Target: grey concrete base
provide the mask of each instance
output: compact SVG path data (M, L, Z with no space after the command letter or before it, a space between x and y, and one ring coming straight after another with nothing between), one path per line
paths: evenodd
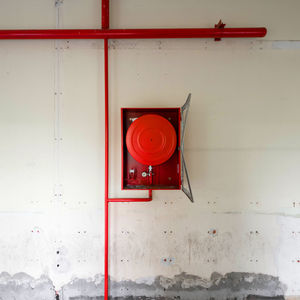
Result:
M252 300L275 299L279 300L284 299L284 294L286 287L281 283L277 277L263 274L245 273L233 272L223 275L214 272L209 280L193 275L182 273L170 278L162 276L158 276L147 282L135 282L130 280L117 282L111 280L110 287L111 299L117 300L169 300L173 299L196 300ZM5 272L0 273L0 300L98 300L103 299L103 276L98 275L91 279L76 279L62 287L57 296L52 282L46 275L36 279L24 273L19 273L12 276Z
M53 284L51 280L46 276L42 276L38 279L34 279L34 278L25 273L18 273L12 276L6 272L2 272L0 275L0 300L55 300L55 293Z
M148 300L152 299L159 300L164 299L166 300L171 299L198 300L205 299L214 300L233 299L237 300L252 299L273 299L284 299L283 297L286 287L281 283L277 277L263 274L245 273L234 272L223 275L214 272L209 280L193 275L182 273L171 278L162 276L158 276L150 283L138 283L130 280L118 282L112 281L110 284L110 290L111 294L114 299L134 299ZM100 299L103 294L103 280L98 276L92 281L77 279L64 286L61 291L64 300L89 300Z

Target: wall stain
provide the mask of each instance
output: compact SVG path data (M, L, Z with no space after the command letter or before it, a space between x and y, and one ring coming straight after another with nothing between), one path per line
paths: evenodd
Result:
M205 279L195 275L188 274L183 272L171 278L163 276L157 276L151 284L129 280L119 281L111 281L110 284L111 299L152 300L172 299L197 300L217 300L274 299L284 299L284 293L287 287L281 283L277 277L264 274L233 272L222 275L216 272L212 274L210 279ZM61 293L63 296L62 300L94 300L103 299L103 278L99 275L93 280L76 279L62 287Z
M0 275L0 300L55 300L55 290L52 281L48 277L44 275L37 279L35 279L29 275L25 273L17 273L12 276L6 272L2 272Z
M163 276L156 276L152 282L146 282L141 280L138 282L130 280L117 281L111 280L110 285L111 299L120 300L167 300L171 299L186 300L252 300L275 299L279 300L284 299L284 293L287 287L281 283L278 278L273 276L264 274L233 272L224 275L214 272L209 279L205 279L198 276L183 272L171 278ZM0 300L96 300L103 299L103 293L104 283L103 276L98 274L94 278L86 279L75 279L62 287L60 291L56 292L51 279L44 275L36 279L25 273L18 273L12 276L6 272L0 273Z

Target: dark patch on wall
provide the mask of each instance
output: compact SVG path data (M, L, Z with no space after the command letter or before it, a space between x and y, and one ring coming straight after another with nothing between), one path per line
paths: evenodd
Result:
M168 278L163 276L158 276L152 280L152 284L144 283L140 283L129 280L117 282L113 280L110 284L111 299L134 300L148 300L152 299L159 300L179 299L190 300L226 300L243 300L276 299L280 300L285 298L283 297L286 287L279 281L278 277L263 274L233 272L222 275L214 272L209 280L204 279L198 276L184 273L178 274L172 278ZM76 279L63 287L61 293L63 296L62 300L96 300L103 299L103 279L98 276L93 280Z
M171 298L167 297L154 297L156 298L150 297L113 297L115 298L110 298L108 299L121 300L169 300L185 300L178 297ZM286 299L282 296L274 297L272 297L251 296L246 298L244 299L246 300L282 300ZM71 297L70 300L102 300L104 299L103 295L98 297ZM209 298L200 298L197 300L216 300L215 298L211 297ZM237 298L235 297L233 298L221 298L224 300L236 300Z
M104 299L104 298L103 296L100 296L96 297L78 297L80 298L76 297L74 297L68 298L71 300L79 300L77 299L84 300L97 300Z
M224 275L213 273L210 279L204 279L198 276L182 273L170 278L162 276L158 276L146 283L135 282L131 280L117 282L112 280L110 284L111 299L118 300L191 300L263 300L265 299L282 300L286 287L279 281L278 277L262 274L232 272ZM18 273L12 276L5 272L0 273L0 300L92 300L103 300L103 286L104 288L103 276L97 275L92 279L76 279L67 284L56 294L52 281L46 275L36 279L24 273Z
M47 276L42 276L38 279L34 279L34 278L25 273L18 273L12 276L6 272L2 272L0 275L0 300L51 300L55 299L55 292L53 284L51 280Z
M247 298L247 300L264 300L268 299L277 300L283 300L286 299L282 296L272 297L266 297L253 295L249 295Z

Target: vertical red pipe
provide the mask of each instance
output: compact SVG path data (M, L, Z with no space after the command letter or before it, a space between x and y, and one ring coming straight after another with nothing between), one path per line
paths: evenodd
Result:
M105 88L104 86L105 92L105 238L104 245L105 249L104 262L104 300L108 300L108 266L109 268L108 261L109 257L108 248L109 239L108 238L109 214L109 204L108 195L109 183L108 179L109 173L109 115L108 96L109 98L108 89L109 86L108 81L108 39L104 39L104 78L105 76L104 82ZM102 6L101 10L102 14L102 29L109 29L109 0L102 0Z
M102 29L108 29L109 27L109 0L102 0Z
M105 240L104 245L105 249L104 262L104 300L108 300L108 227L109 205L108 194L109 182L108 184L109 168L109 117L108 94L108 40L104 39L104 82L105 88L104 86L105 92Z
M109 286L109 281L108 277L109 271L109 202L146 202L152 200L152 190L149 190L149 194L148 198L119 198L109 199L109 193L108 195L109 187L109 97L108 64L108 39L104 39L104 79L105 101L105 203L104 216L105 222L104 229L105 227L104 256L104 300L108 300Z

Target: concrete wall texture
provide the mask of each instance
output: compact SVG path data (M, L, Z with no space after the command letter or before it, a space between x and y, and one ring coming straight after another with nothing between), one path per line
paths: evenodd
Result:
M177 107L183 104L188 93L192 92L192 104L188 120L185 150L195 201L192 205L181 191L154 191L154 201L147 203L115 203L110 206L110 259L111 295L116 299L295 299L300 296L300 120L299 116L300 22L298 15L300 4L299 0L239 0L163 0L111 0L111 28L184 27L211 27L221 18L230 27L267 26L268 34L265 39L231 40L146 40L110 41L110 114L111 118L110 181L110 196L145 196L143 191L121 192L120 165L120 107ZM90 300L103 298L104 110L103 69L103 41L0 41L0 266L0 300ZM0 28L100 28L100 0L9 0L0 0Z

